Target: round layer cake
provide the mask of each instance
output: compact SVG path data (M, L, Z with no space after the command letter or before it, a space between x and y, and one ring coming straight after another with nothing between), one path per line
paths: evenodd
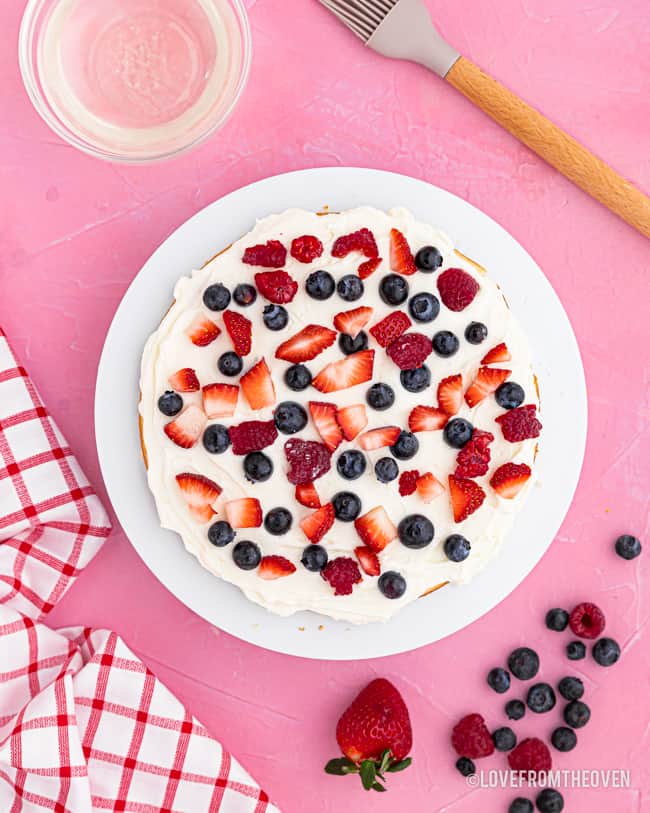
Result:
M385 212L365 207L327 215L295 209L262 219L251 232L176 284L173 304L146 345L142 361L140 419L143 452L162 527L174 530L206 569L241 588L249 599L282 616L305 609L357 623L387 619L408 603L443 584L468 582L495 557L535 478L535 459L540 431L538 395L526 337L497 286L480 267L455 250L447 236L400 208Z

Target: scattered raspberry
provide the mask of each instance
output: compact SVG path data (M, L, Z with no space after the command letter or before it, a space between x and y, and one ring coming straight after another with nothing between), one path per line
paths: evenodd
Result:
M465 716L457 723L452 732L452 744L459 756L463 756L473 759L489 756L494 752L495 748L491 735L482 716L476 713Z
M286 271L279 270L277 271L262 272L255 274L255 283L261 295L274 304L285 304L291 302L298 290L298 285Z
M334 595L351 595L354 584L362 582L362 577L357 563L351 557L337 557L329 562L321 572L322 577L334 588Z
M494 441L494 437L491 433L475 429L470 440L460 451L457 457L457 467L455 473L456 477L465 478L472 478L485 475L488 470L491 456L489 446Z
M331 454L324 444L314 441L305 441L295 437L286 442L284 448L289 467L286 478L294 485L310 483L330 470L331 464Z
M229 433L232 445L232 450L235 455L244 455L254 451L259 451L274 443L277 438L278 433L273 420L265 421L259 421L254 420L244 422L238 425L229 427Z
M297 238L292 241L290 254L301 263L310 263L314 260L322 256L323 252L323 245L317 237L309 235L305 235Z
M414 333L405 333L390 344L387 349L387 354L398 367L403 370L409 370L421 367L426 359L432 352L432 343L430 339L422 334Z
M252 322L237 312L226 310L223 315L223 320L232 343L234 351L240 356L246 356L251 352L252 342Z
M278 240L269 240L266 244L253 246L246 249L244 253L243 260L244 264L256 265L269 268L281 268L286 263L287 252L285 247Z
M478 292L480 287L477 281L469 274L461 269L455 268L450 268L445 271L438 277L437 282L438 288L442 301L446 307L455 312L463 311L473 300Z
M370 259L360 264L357 272L359 277L363 280L369 277L380 266L382 259L378 257L376 258Z
M399 479L399 494L402 496L407 496L414 493L417 487L417 481L420 475L418 470L411 470L409 471L402 472Z
M508 756L508 762L512 770L522 772L527 772L529 771L537 773L548 772L552 766L552 762L551 755L547 746L542 741L537 738L527 738L520 742L515 749L510 752Z
M369 332L382 347L386 347L404 333L412 324L410 319L403 311L395 311L382 320L371 328Z
M569 625L573 633L579 637L587 639L594 639L599 637L604 630L606 623L605 616L598 606L592 603L584 602L575 607L570 614Z
M538 437L543 426L536 417L536 405L526 405L509 410L505 413L494 420L501 425L504 438L509 441L514 443L529 439Z
M371 231L365 227L355 232L338 238L335 242L332 248L332 256L339 258L345 257L350 253L354 251L360 252L370 259L377 258L379 254L377 245L374 237Z

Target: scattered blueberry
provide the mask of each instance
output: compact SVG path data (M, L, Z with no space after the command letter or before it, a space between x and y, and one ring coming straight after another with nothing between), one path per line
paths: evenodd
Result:
M564 800L560 792L551 788L546 788L540 792L536 798L536 804L540 813L560 813L564 808Z
M558 690L562 697L570 701L580 699L584 693L584 686L582 680L574 677L564 677L558 685Z
M506 703L505 710L508 719L514 720L518 720L524 717L525 713L525 704L520 700L511 700Z
M612 665L618 661L621 653L620 648L616 641L607 637L602 637L592 646L592 655L594 660L601 666L608 667Z
M536 676L539 670L539 657L535 651L527 647L521 647L514 650L510 655L508 661L508 665L511 672L514 676L521 680L529 680Z
M328 561L328 554L324 547L317 544L310 544L304 549L301 562L306 569L312 572L319 572L324 568Z
M564 631L568 625L569 619L569 613L561 608L553 608L546 613L545 620L546 627L551 630L559 632Z
M390 448L391 453L399 460L407 460L413 458L417 453L419 449L419 442L415 434L408 431L402 431L395 442Z
M465 338L471 345L479 345L487 338L488 330L485 324L478 322L472 322L465 328Z
M337 284L337 293L344 301L355 301L361 298L364 292L364 285L362 280L356 275L350 274L342 277Z
M461 449L468 443L472 436L473 432L473 425L468 421L461 418L454 418L445 425L443 432L444 438L447 443L454 448Z
M207 427L203 435L203 446L210 454L221 454L229 448L230 444L230 438L228 430L224 425L215 424Z
M366 460L364 456L361 452L354 450L349 450L342 453L337 460L337 469L339 473L344 479L351 480L357 479L365 473L366 465Z
M361 511L361 501L357 495L351 492L338 492L333 498L332 502L336 518L345 522L352 522L358 517Z
M558 751L567 752L573 749L577 743L577 737L574 731L570 728L562 726L557 728L552 732L551 739L551 743Z
M446 539L444 545L444 553L450 561L458 563L463 561L469 556L471 548L470 542L466 538L459 534L453 534Z
M517 797L509 804L508 813L534 813L534 807L531 801L523 797Z
M181 396L172 391L167 391L158 399L158 407L161 413L169 417L172 417L178 414L181 410L183 406L183 401Z
M342 353L349 355L367 349L368 345L368 337L365 331L360 331L354 338L348 334L342 333L339 336L338 344Z
M233 351L228 351L220 356L218 360L218 369L223 375L231 377L239 375L243 368L243 359Z
M389 408L394 404L395 398L395 392L390 386L384 383L379 382L374 384L367 390L366 397L366 401L371 408L378 411L383 411Z
M273 464L270 458L262 452L257 451L247 454L244 460L244 469L247 479L252 482L265 482L270 478L273 472Z
M426 517L420 514L412 514L405 517L401 520L398 526L398 535L401 543L411 549L419 549L425 547L430 544L434 537L434 527L431 521Z
M208 531L208 538L210 543L218 547L222 547L231 543L234 539L236 534L228 522L221 520L211 525Z
M381 593L388 599L398 599L403 596L406 590L406 581L401 574L395 571L387 571L380 576L378 580L378 587Z
M431 382L431 374L427 365L422 365L421 367L408 370L402 370L400 373L400 381L403 387L408 391L414 393L419 393L429 387Z
M393 458L389 457L385 457L379 459L375 465L375 475L378 480L383 483L387 483L396 479L399 473L399 467Z
M253 570L258 566L261 560L261 552L259 548L255 543L246 540L242 540L235 545L232 552L233 560L238 567L243 570Z
M617 554L624 559L631 560L639 556L642 550L642 546L640 540L632 535L625 534L618 537L615 543L615 549Z
M553 689L548 683L539 683L532 685L528 692L526 701L529 709L535 713L544 713L550 711L556 705L556 697Z
M585 658L586 654L586 649L585 644L581 641L571 641L568 645L567 643L566 649L567 657L571 660L580 660Z
M512 409L521 405L525 399L525 393L523 388L515 382L507 381L500 385L495 392L495 398L498 404L504 409Z
M302 391L309 387L312 381L312 375L306 366L302 364L296 364L291 366L286 370L284 378L285 382L290 389L294 391Z
M241 283L236 286L234 290L233 297L236 303L237 304L243 307L247 307L253 304L257 298L257 291L255 287L249 284Z
M404 277L396 274L391 274L384 277L381 281L379 288L379 292L382 300L387 304L395 306L399 305L406 301L409 293L409 286Z
M564 707L563 715L565 722L572 728L580 728L586 725L590 718L591 714L589 707L585 703L580 700L573 700Z
M221 311L227 308L231 300L231 293L223 284L217 283L206 288L203 295L203 302L208 309L212 311Z
M498 729L493 732L492 737L495 747L499 751L505 752L513 749L517 742L517 737L510 727L505 726Z
M500 694L505 693L510 687L510 676L507 670L500 667L496 667L491 669L487 676L487 683L493 690Z
M325 300L329 298L333 295L335 288L335 281L331 274L323 270L317 270L309 275L306 282L306 288L307 292L313 299L320 300Z
M264 528L271 534L277 536L286 534L292 526L293 519L290 511L282 507L277 507L269 511L266 515L264 521Z
M289 435L294 434L304 429L308 422L308 418L306 410L299 404L293 401L286 401L279 404L276 409L274 415L274 420L276 428L283 434Z
M449 357L455 354L459 348L459 340L451 331L440 331L433 335L433 348L435 353L442 357Z
M461 757L456 761L455 765L457 769L461 774L462 776L467 777L476 773L476 769L475 764L472 760L466 757Z
M436 296L429 293L418 293L409 300L409 312L413 319L418 322L425 323L432 322L438 316L440 309L440 303Z
M425 272L430 272L434 271L442 265L443 261L442 255L439 250L432 246L425 246L419 250L415 256L415 263L418 269Z
M287 310L282 305L266 305L263 310L263 321L267 328L273 331L279 331L284 329L288 325L289 317Z

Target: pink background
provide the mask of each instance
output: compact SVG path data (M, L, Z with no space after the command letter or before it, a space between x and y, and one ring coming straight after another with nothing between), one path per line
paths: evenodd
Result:
M239 109L221 134L190 155L160 166L130 168L99 163L62 144L41 122L22 91L15 46L23 2L0 4L1 55L0 319L95 485L102 491L93 437L92 406L95 371L105 332L122 294L149 254L182 221L215 198L264 176L302 167L347 164L389 169L426 179L467 198L503 224L535 257L554 285L570 315L583 353L589 392L590 428L584 471L573 506L552 548L525 582L493 612L452 638L400 657L346 664L309 662L265 652L220 633L179 604L145 568L119 529L54 614L53 623L99 625L116 629L155 672L241 760L287 813L409 809L415 811L504 811L513 791L470 790L455 770L447 736L453 721L468 711L482 710L492 728L504 724L503 699L486 688L483 675L516 645L527 643L541 652L544 678L555 681L567 673L583 676L594 715L574 752L555 758L556 767L630 769L633 787L623 791L568 790L566 810L628 813L650 808L650 687L650 551L630 564L613 555L612 542L621 531L648 538L649 408L648 389L648 242L571 186L444 85L415 66L386 61L364 50L313 0L248 0L254 41L252 78ZM650 8L646 0L467 0L430 2L439 27L454 44L650 192ZM334 730L337 717L355 692L375 675L386 675L400 687L413 714L415 735L414 768L391 779L392 793L364 795L354 778L326 778L321 765L336 752ZM609 632L623 644L623 661L607 672L588 660L572 668L562 654L568 636L547 632L541 620L549 606L569 606L588 597L607 612ZM515 725L519 736L548 735L561 715L556 711ZM505 767L505 756L497 755L482 767Z

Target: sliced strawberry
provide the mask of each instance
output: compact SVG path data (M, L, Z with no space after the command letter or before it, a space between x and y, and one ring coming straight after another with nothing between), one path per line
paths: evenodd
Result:
M462 387L462 376L458 374L442 379L438 386L437 394L439 407L449 416L455 415L459 410L461 406L463 398Z
M275 353L275 357L293 363L301 363L313 359L333 344L336 338L336 332L328 328L313 324L310 324L286 341L279 345Z
M379 257L367 260L359 265L357 273L360 279L364 280L374 273L381 264L383 260Z
M448 414L442 410L434 407L424 406L417 406L411 412L408 420L409 428L412 432L433 431L443 429L449 419Z
M408 315L401 311L394 311L370 329L369 332L382 347L386 347L399 337L410 327L412 323Z
M226 310L223 314L224 323L232 342L235 352L241 356L245 356L250 353L252 345L252 323L245 317L235 311Z
M483 365L495 363L501 363L510 361L512 358L511 354L506 344L502 342L493 348L482 358L481 363Z
M239 529L258 527L262 526L262 511L259 499L247 497L226 502L225 507L226 517L228 522L232 528Z
M208 419L224 417L230 417L234 414L238 400L239 390L239 386L220 383L214 383L203 387L203 408Z
M283 556L275 555L267 555L262 558L258 569L257 574L260 578L267 580L273 580L290 575L296 571L296 566Z
M308 482L310 483L297 484L295 490L295 499L302 505L309 508L321 508L321 502L315 486L313 482Z
M309 406L310 413L318 432L327 448L332 452L339 446L343 439L343 434L336 418L337 408L334 404L322 402L310 401Z
M485 493L481 487L471 479L459 478L453 475L449 475L449 488L453 512L455 522L460 523L477 510L482 504L485 498Z
M220 328L212 321L200 313L194 320L186 332L189 338L194 345L202 347L209 345L218 337L221 332Z
M459 478L473 478L485 475L488 470L491 457L489 446L494 440L492 433L474 428L471 438L459 452L457 456L457 467L454 475Z
M319 392L328 393L352 387L371 380L373 372L375 350L363 350L340 360L329 364L313 379L312 384Z
M397 440L401 432L401 428L394 426L387 426L370 430L359 436L358 441L360 447L366 451L370 451L393 445Z
M508 499L513 499L519 493L531 476L532 472L530 467L525 464L515 464L510 462L501 466L495 471L490 480L490 484L495 491L503 498Z
M349 441L353 440L366 427L368 420L366 412L366 408L364 404L357 404L348 406L338 410L336 415L338 424L341 428L344 438Z
M302 263L310 263L323 255L323 244L318 238L312 235L305 235L296 238L292 241L290 253L292 257Z
M411 275L416 273L417 269L414 259L407 240L403 233L393 227L390 233L390 266L392 270L403 275Z
M480 367L474 380L465 394L465 400L469 407L473 407L482 401L489 395L495 392L498 388L511 374L510 370L485 367Z
M240 383L242 389L251 409L256 410L272 405L276 402L276 395L274 386L266 360L262 359L241 378Z
M194 392L200 390L200 382L194 370L190 368L184 368L179 370L168 378L168 382L172 389L178 392Z
M443 485L432 473L428 472L418 477L416 484L416 490L418 495L425 503L429 503L434 499L442 494L445 490Z
M262 244L250 247L245 250L243 257L242 262L246 264L255 265L271 268L281 268L286 263L287 252L285 247L278 240L269 240L266 244Z
M254 278L256 286L261 295L271 302L277 304L286 304L291 302L295 296L298 290L298 283L285 271L277 270L257 273Z
M335 327L338 331L349 335L355 338L368 322L372 316L374 308L363 306L349 311L341 312L335 315L333 323Z
M334 243L332 249L332 257L341 258L346 256L353 251L357 251L369 258L374 258L378 257L378 248L374 237L371 231L367 228L363 228L350 234L339 237Z
M399 494L402 496L408 496L412 494L416 491L416 487L417 481L420 475L418 470L410 470L408 471L403 471L400 475L398 486Z
M167 436L177 445L182 448L188 449L193 447L201 436L207 419L205 413L198 406L190 405L173 421L165 425L164 430Z
M176 481L191 512L200 522L209 522L215 512L211 506L223 491L215 482L204 476L190 473L181 473L176 476Z
M360 564L363 571L370 576L379 576L381 572L380 564L376 553L370 548L366 546L359 546L354 549L354 552Z
M331 502L326 504L313 513L304 518L300 523L301 528L309 540L314 544L320 542L333 525L335 517L334 507Z
M397 537L397 530L383 507L377 506L357 519L354 523L357 532L363 543L376 553L381 552L391 541Z

